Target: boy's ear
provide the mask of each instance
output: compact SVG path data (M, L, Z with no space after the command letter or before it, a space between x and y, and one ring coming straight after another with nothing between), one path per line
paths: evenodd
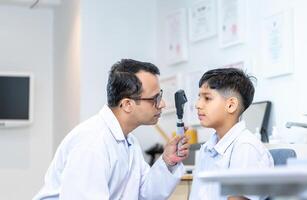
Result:
M128 98L125 98L121 100L119 106L121 109L128 113L132 112L134 103L134 101Z
M227 99L226 109L228 113L232 114L236 112L239 108L239 101L237 97L231 97Z

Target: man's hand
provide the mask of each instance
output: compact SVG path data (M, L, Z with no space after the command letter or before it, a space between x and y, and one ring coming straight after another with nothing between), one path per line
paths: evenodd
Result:
M168 166L172 166L175 165L183 160L185 160L189 155L189 149L190 145L188 142L188 138L185 136L179 137L181 136L176 136L172 138L171 138L167 144L165 145L164 150L162 157L165 162ZM180 141L182 144L179 149L180 153L182 156L179 157L177 154L177 145Z

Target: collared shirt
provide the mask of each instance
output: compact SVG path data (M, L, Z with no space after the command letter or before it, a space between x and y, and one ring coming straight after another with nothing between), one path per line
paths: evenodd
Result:
M190 198L192 200L196 200L200 199L205 200L223 200L228 198L220 196L220 186L216 183L203 183L197 176L197 174L202 171L217 170L231 168L260 168L273 167L273 160L269 152L266 148L251 132L246 129L245 122L241 121L233 126L219 141L217 134L213 134L209 141L202 145L197 158L196 159L196 165L193 174L193 180ZM249 197L249 199L261 199L261 197Z
M119 123L111 110L105 105L97 115L82 123L70 132L62 142L57 150L54 158L45 176L45 184L38 194L32 199L36 200L57 199L66 200L104 200L109 199L113 200L124 199L132 200L143 199L166 199L171 193L185 171L182 163L171 172L168 169L161 156L151 168L144 160L141 148L136 138L130 134L125 138Z

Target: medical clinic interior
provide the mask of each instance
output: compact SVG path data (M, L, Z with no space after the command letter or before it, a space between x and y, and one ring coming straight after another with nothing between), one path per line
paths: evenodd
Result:
M76 126L98 113L107 102L107 86L109 73L113 64L123 59L131 59L152 63L160 69L159 83L162 90L165 106L157 123L138 127L130 133L138 140L144 158L149 167L162 156L165 146L176 134L178 119L178 107L174 98L176 91L184 90L187 102L183 105L183 120L189 145L189 157L182 161L185 171L167 197L170 200L179 200L194 199L190 195L196 175L202 183L214 182L219 186L221 196L239 194L247 199L251 196L261 196L265 199L284 200L307 199L307 53L307 0L112 0L0 0L0 200L25 200L32 199L44 185L44 178L57 149L67 134ZM200 153L201 146L206 144L215 132L213 128L201 126L195 104L199 99L199 80L205 72L218 68L230 68L239 69L253 77L255 93L251 104L239 119L245 122L247 128L264 146L271 155L275 165L267 169L243 169L239 171L228 169L210 172L193 173Z

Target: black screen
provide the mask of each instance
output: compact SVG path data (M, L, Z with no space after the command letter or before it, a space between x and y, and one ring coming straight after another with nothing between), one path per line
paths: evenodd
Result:
M10 76L0 76L0 119L24 120L30 119L29 118L29 111L30 91L30 79L31 78L23 76L25 77L20 76L16 77Z

